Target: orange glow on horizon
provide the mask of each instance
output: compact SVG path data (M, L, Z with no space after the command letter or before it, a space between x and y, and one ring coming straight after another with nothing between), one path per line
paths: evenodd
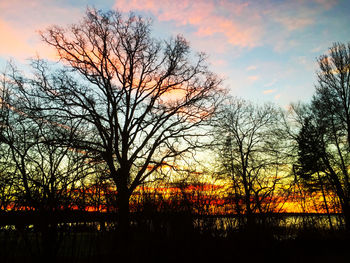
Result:
M154 187L150 186L141 186L137 187L130 199L130 208L131 212L136 212L143 209L144 202L151 202L153 207L158 211L162 211L162 209L183 209L184 202L191 207L193 213L205 215L231 215L236 214L235 209L235 202L231 199L221 195L225 187L207 183L205 184L192 184L182 187L167 185ZM76 199L83 195L86 203L82 205L72 204L69 209L72 210L92 212L107 212L116 211L115 204L108 199L116 197L117 191L111 184L103 184L101 185L92 185L84 190L80 189L71 190ZM292 197L287 200L281 201L279 197L264 200L265 204L272 203L270 212L281 213L328 213L323 206L323 199L306 200L306 207L303 207L300 202L300 197ZM16 207L12 203L4 209L8 211L15 210L36 210L32 207ZM341 213L339 207L329 209L329 213ZM243 205L243 198L239 203Z

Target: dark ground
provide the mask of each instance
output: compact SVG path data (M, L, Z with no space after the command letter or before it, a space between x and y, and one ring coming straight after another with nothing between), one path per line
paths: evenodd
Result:
M47 262L78 262L199 262L291 262L341 262L350 262L350 238L344 231L328 232L312 229L299 230L295 237L280 240L270 231L255 229L250 231L233 231L224 237L214 237L208 233L185 232L177 231L170 234L157 232L150 233L145 231L135 230L130 238L129 246L124 242L119 242L115 232L111 231L101 232L91 232L78 231L62 234L60 245L55 257L44 252L42 248L43 245L38 234L30 232L25 234L21 234L14 230L0 233L0 262L36 262L43 260Z

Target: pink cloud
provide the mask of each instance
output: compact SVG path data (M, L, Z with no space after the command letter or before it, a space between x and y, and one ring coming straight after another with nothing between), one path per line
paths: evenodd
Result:
M227 66L227 61L222 59L215 59L217 60L212 60L211 63L216 66Z
M317 23L317 19L324 10L333 6L338 1L334 0L306 0L276 2L271 0L259 1L248 0L244 1L218 0L198 0L194 1L186 0L165 0L161 1L153 0L115 0L114 8L124 12L135 11L141 11L153 14L158 21L172 23L177 27L186 27L185 29L191 32L191 41L198 39L205 43L213 38L220 47L218 51L216 46L206 50L211 50L215 52L221 52L234 48L236 49L249 48L260 46L268 44L274 47L274 50L280 52L296 44L294 40L290 38L294 31L301 30ZM177 28L177 31L183 32L183 28ZM207 44L203 43L201 47Z
M253 47L259 45L259 41L261 34L260 27L256 24L252 23L248 25L244 20L242 14L247 12L248 5L245 3L234 3L222 0L218 2L201 0L195 1L190 1L186 0L178 1L165 0L160 2L155 0L144 0L136 1L118 0L115 4L115 8L124 12L128 12L134 10L150 12L156 16L159 21L170 21L174 22L176 26L191 26L195 28L195 34L199 37L205 37L217 35L221 35L225 37L226 41L232 45L242 47ZM232 11L230 15L220 13L221 10ZM254 19L253 15L250 19Z

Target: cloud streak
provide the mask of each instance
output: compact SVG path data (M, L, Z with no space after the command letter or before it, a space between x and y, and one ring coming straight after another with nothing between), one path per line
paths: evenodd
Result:
M318 15L324 11L331 8L336 4L336 0L288 1L277 2L270 0L254 1L206 0L198 0L194 1L186 0L177 0L179 1L167 0L160 1L154 0L116 0L114 7L124 12L135 11L149 12L155 16L157 20L171 22L177 27L191 27L195 35L200 38L211 37L224 40L229 45L242 48L249 48L261 46L267 43L275 46L276 49L281 49L280 46L288 43L284 40L289 36L291 32L302 30L313 25L317 20ZM269 40L268 38L269 34L276 35Z
M178 1L166 0L162 1L150 0L134 0L130 1L124 0L115 2L115 8L124 12L128 12L134 10L151 12L160 21L169 21L174 22L176 26L188 26L193 27L197 36L204 37L219 35L224 37L229 44L242 47L253 47L259 45L260 33L260 26L256 23L247 24L243 17L249 10L249 5L246 3L233 3L229 1L219 1L219 4L214 0L206 1L202 0L192 1L184 0ZM230 15L223 13L224 10L232 11ZM250 21L259 18L251 16Z
M253 65L249 66L246 68L246 71L252 71L257 69L257 66Z
M277 92L276 91L276 89L267 89L269 90L265 90L264 89L263 94L269 94Z

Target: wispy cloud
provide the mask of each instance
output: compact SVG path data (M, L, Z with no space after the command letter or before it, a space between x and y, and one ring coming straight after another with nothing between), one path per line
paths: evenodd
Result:
M278 94L274 96L274 99L277 100L281 97L281 94Z
M215 1L211 0L207 1L201 0L193 1L183 0L178 1L166 0L162 1L150 0L134 0L130 1L126 0L117 0L114 7L125 12L134 10L151 12L154 15L161 21L172 21L178 26L190 26L194 28L196 36L204 37L218 35L223 35L228 43L235 46L248 47L258 46L261 32L259 23L253 23L247 24L244 18L250 9L249 4L245 3L225 1ZM250 13L250 21L259 17Z
M248 80L251 82L255 82L256 81L260 78L259 77L258 75L251 75L253 76L248 76Z
M294 42L288 38L291 33L304 29L315 24L321 13L337 4L335 0L330 0L329 4L327 0L299 1L286 1L278 2L270 0L256 1L250 0L246 1L214 0L198 0L194 1L184 0L172 1L174 0L165 0L161 1L153 0L116 0L114 7L124 12L135 11L142 11L151 13L160 21L166 21L171 22L177 27L190 27L196 37L211 37L216 38L218 42L222 42L222 36L226 44L236 47L250 48L267 44L273 45L277 51L290 44Z
M269 81L268 83L263 85L264 88L265 86L265 88L273 86L277 81L277 79L273 79L270 83Z
M275 46L276 50L281 50L284 46L293 44L293 40L287 39L286 34L309 26L315 23L317 15L323 11L331 8L338 2L335 0L289 1L278 4L274 1L270 0L255 1L251 0L244 1L218 0L180 0L176 1L170 0L159 1L155 0L116 0L113 7L125 12L134 11L141 11L153 14L156 19L162 22L168 22L177 28L176 32L187 32L191 37L191 41L203 46L204 50L211 52L222 53L227 52L230 48L247 49L268 44ZM66 1L29 0L12 0L10 1L0 1L0 8L1 32L5 33L6 39L2 37L1 53L23 54L28 53L31 49L42 50L36 47L38 39L35 30L43 29L52 24L61 24L77 22L86 7L80 0L73 3ZM310 2L315 4L310 6Z
M252 71L257 69L257 66L253 65L249 66L246 68L246 71Z
M315 0L313 1L319 4L326 9L329 9L336 5L338 2L338 0Z
M319 45L315 47L310 51L313 53L320 53L321 51L322 50L328 47L324 47L323 45Z
M301 29L306 27L314 23L314 21L312 18L308 17L287 17L282 15L280 16L276 16L275 19L278 23L282 24L287 30L291 31Z
M215 59L217 60L212 60L211 64L212 63L214 65L219 67L220 66L227 66L227 61L222 59Z
M277 92L276 91L276 89L267 89L269 90L265 90L264 89L263 94L269 94Z

